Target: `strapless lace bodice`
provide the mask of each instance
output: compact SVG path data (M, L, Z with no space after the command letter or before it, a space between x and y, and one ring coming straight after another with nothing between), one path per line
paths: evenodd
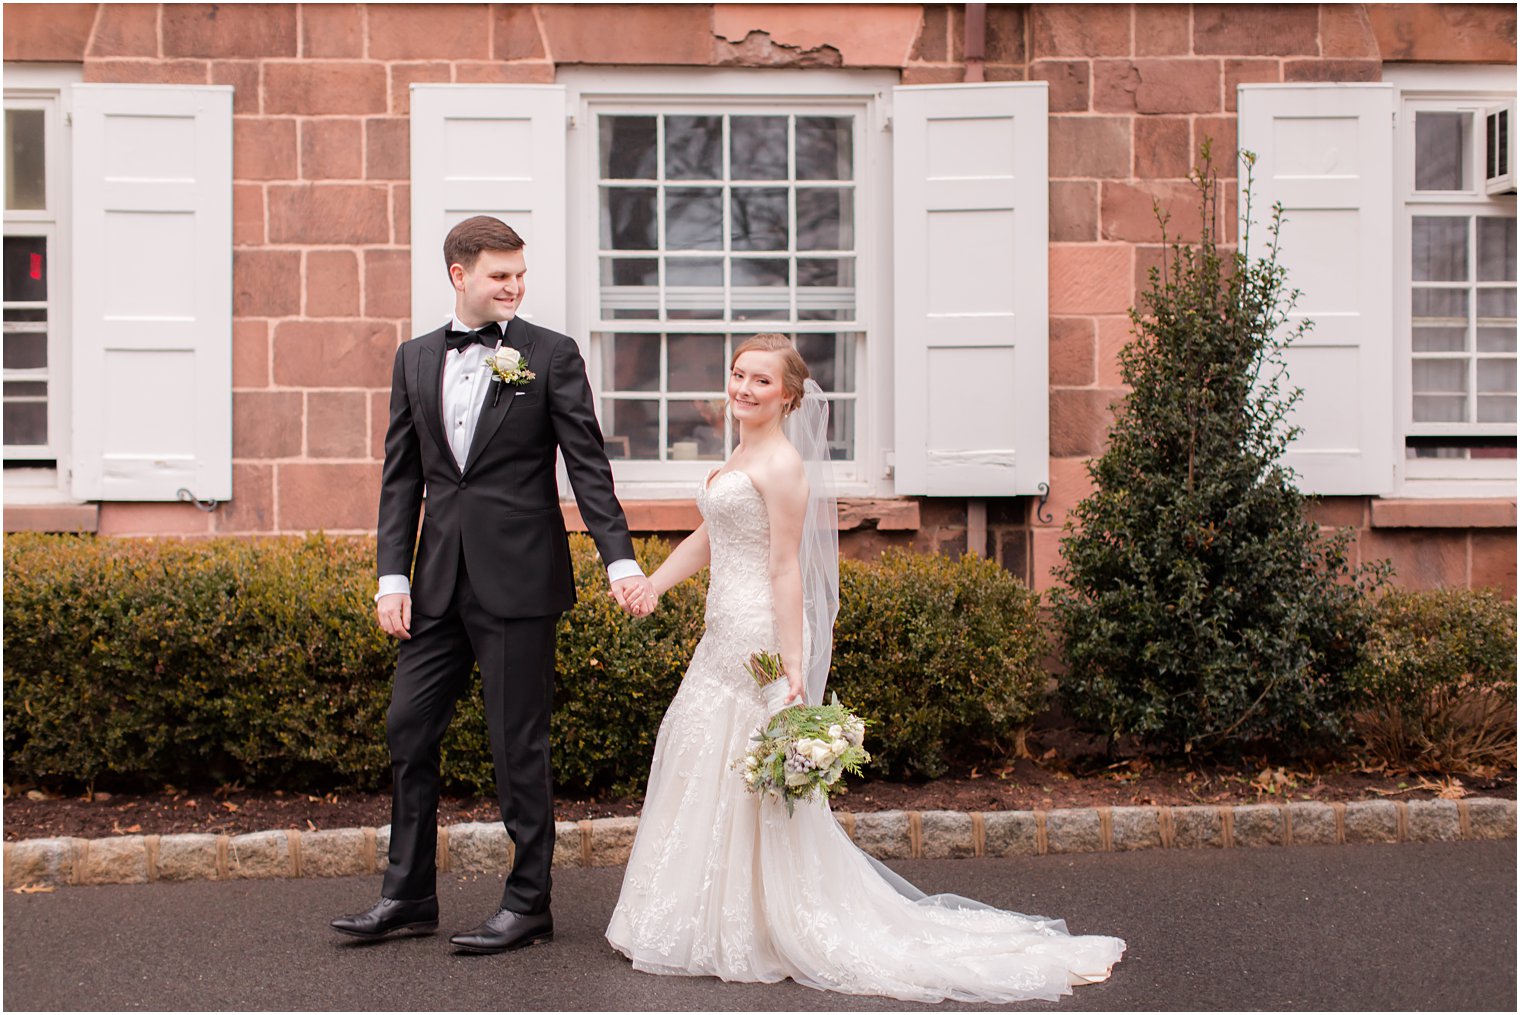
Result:
M765 503L747 474L737 469L716 475L700 488L696 503L707 525L711 559L705 618L706 640L720 643L722 647L747 659L753 651L778 651L779 644L774 615L769 570L769 525Z

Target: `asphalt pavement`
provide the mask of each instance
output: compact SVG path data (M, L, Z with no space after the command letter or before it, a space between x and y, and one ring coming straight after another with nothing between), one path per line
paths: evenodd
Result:
M1129 949L1107 983L1080 987L1057 1006L1073 1010L1336 1010L1361 1009L1516 1010L1516 842L1510 841L1138 852L892 862L892 866L928 892L952 891L1023 912L1065 918L1072 932L1112 934L1126 939ZM621 880L622 868L555 871L556 942L500 956L457 956L446 935L472 927L494 910L502 887L499 876L444 876L440 935L370 944L343 939L325 926L331 916L367 907L379 891L379 877L66 887L50 893L4 895L3 1003L6 1010L273 1009L406 1010L975 1010L970 1004L910 1005L888 999L821 994L793 983L760 985L638 974L602 938ZM1050 1009L1058 1005L1030 1001L1023 1008Z

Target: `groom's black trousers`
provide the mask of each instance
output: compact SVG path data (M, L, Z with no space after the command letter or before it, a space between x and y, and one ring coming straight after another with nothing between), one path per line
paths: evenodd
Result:
M440 784L440 746L460 696L467 688L473 662L479 662L500 807L505 827L515 846L514 863L504 891L502 908L531 915L549 909L554 830L549 730L554 678L554 651L558 615L507 620L487 613L472 589L462 560L452 601L442 617L413 615L409 640L402 641L386 724L393 772L393 802L389 862L381 894L396 900L417 900L433 895L436 887L437 808Z

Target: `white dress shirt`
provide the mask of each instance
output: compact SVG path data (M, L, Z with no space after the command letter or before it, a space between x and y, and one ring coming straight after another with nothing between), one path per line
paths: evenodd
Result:
M492 376L486 360L496 351L476 342L457 350L446 349L442 382L442 414L451 451L461 471L467 461L470 445ZM389 594L411 594L407 575L381 575L376 599ZM610 563L607 567L609 582L644 574L633 559L620 559ZM470 331L455 315L448 326L455 331ZM503 333L507 325L503 322Z

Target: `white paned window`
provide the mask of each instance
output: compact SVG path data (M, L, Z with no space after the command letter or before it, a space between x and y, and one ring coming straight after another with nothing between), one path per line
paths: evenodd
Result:
M68 334L67 317L69 294L67 264L68 159L63 118L63 83L8 68L4 110L5 161L3 267L3 412L4 458L7 468L54 469L67 445Z
M1406 489L1418 493L1418 486L1453 482L1512 482L1516 472L1516 207L1514 195L1486 194L1487 133L1484 113L1505 96L1488 93L1432 94L1406 90L1396 128L1400 171L1396 232L1403 388L1400 409L1404 441L1402 466Z
M791 337L832 403L831 450L836 461L857 459L855 420L857 344L862 340L858 293L857 164L862 117L858 109L801 107L783 113L688 105L676 110L600 108L596 112L597 324L593 333L602 369L600 413L612 458L635 462L722 460L737 436L724 411L727 365L735 347L755 332L776 331Z

